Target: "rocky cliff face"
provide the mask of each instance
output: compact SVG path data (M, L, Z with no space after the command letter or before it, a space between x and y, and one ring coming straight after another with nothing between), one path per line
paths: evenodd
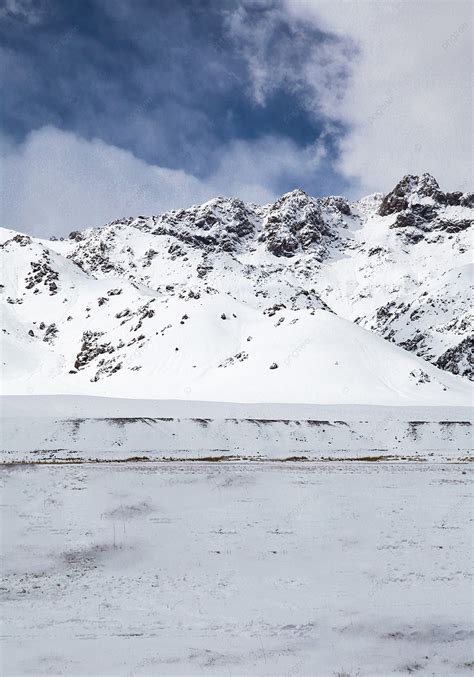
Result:
M4 363L7 380L14 377L17 361L36 369L43 359L46 379L50 373L72 376L87 372L87 382L96 383L115 378L120 371L145 372L154 353L168 369L210 370L208 350L201 342L215 343L215 368L227 373L251 362L255 330L271 344L285 346L284 358L294 362L304 353L306 360L318 362L318 348L310 334L321 312L334 317L334 331L359 331L361 327L461 378L473 379L470 248L474 215L473 194L442 192L433 176L405 176L387 196L376 195L351 203L342 197L312 198L299 189L283 196L271 205L259 206L233 199L217 198L205 204L156 216L123 218L98 229L72 232L68 240L48 242L4 230L1 249L4 260ZM278 373L282 357L271 359L271 348L264 368ZM336 315L353 324L337 324ZM190 333L196 315L200 319Z
M472 215L470 211L474 206L474 193L451 192L445 193L441 191L436 180L430 174L424 174L420 177L409 175L404 177L391 192L386 195L382 201L378 212L380 216L397 215L391 227L401 229L400 234L409 242L417 242L424 238L424 233L435 231L444 231L450 233L456 233L469 228L472 223ZM461 210L449 210L448 207L454 207L467 208L463 219Z

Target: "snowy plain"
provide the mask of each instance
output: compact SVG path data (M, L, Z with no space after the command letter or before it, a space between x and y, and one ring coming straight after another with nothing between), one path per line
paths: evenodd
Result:
M393 460L467 461L471 459L472 447L473 412L469 407L435 406L326 405L277 403L245 403L167 400L142 400L80 396L33 396L0 396L0 421L2 428L0 444L0 460L4 462L55 462L155 460L190 460L201 459L278 460L291 458L312 461L362 458Z
M313 676L468 675L474 667L472 608L472 475L465 464L315 464L164 463L124 465L2 466L2 673L6 675L120 675Z

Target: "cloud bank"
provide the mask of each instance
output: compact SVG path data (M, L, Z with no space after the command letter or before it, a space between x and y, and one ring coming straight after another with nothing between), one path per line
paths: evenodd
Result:
M2 226L30 232L38 236L64 235L72 230L101 225L122 216L145 214L158 214L171 209L181 208L205 201L218 195L238 196L245 200L260 203L268 202L278 196L275 187L285 173L297 186L308 174L315 175L324 156L324 147L312 147L303 152L294 143L267 136L253 143L238 141L229 143L222 151L220 160L214 172L205 181L181 170L173 170L147 163L131 153L96 139L90 141L52 127L47 127L29 134L23 144L15 145L4 142L1 161L3 177L0 185L0 216Z
M339 172L366 191L387 190L404 174L430 172L448 189L473 189L472 99L473 95L473 73L472 50L473 17L472 4L463 0L406 1L316 2L312 0L284 0L288 13L299 20L305 20L340 36L349 36L359 47L358 55L352 66L352 75L341 97L328 99L327 113L330 118L343 124L348 131L339 138L337 164ZM319 74L307 71L309 86Z

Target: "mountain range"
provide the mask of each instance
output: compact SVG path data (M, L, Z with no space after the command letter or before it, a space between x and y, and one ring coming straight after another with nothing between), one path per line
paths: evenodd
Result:
M443 192L432 175L406 176L386 195L374 194L353 202L341 197L314 198L299 189L288 193L271 204L262 206L219 197L201 205L157 215L121 218L100 228L73 230L67 239L40 239L5 228L1 229L2 293L1 357L3 394L77 394L216 401L385 404L469 404L472 394L469 381L473 379L471 290L472 286L471 246L474 217L474 193Z

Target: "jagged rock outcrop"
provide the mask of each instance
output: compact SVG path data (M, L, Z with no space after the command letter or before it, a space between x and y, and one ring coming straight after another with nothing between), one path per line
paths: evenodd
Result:
M472 382L474 379L474 338L469 336L459 343L456 347L450 348L435 361L435 365L444 370L449 371L454 374L469 378Z
M263 223L263 230L259 239L264 242L268 251L278 257L290 257L300 250L306 252L311 248L317 251L319 259L323 258L327 250L327 242L336 236L325 219L316 199L310 198L304 191L298 190L285 195L270 206Z
M449 209L449 207L465 207L468 211L472 206L472 194L464 194L459 191L445 193L441 191L436 180L430 174L424 174L420 177L409 175L405 176L390 193L383 198L378 211L380 216L397 215L391 227L397 229L407 244L416 244L425 238L425 234L434 231L444 231L450 233L455 233L468 228L474 223L472 215L462 217L462 210L457 212Z
M446 194L441 191L435 178L426 173L421 176L407 175L383 198L378 211L379 215L384 216L404 211L414 204L419 204L423 198L430 198L432 203L443 204L447 204L447 199Z
M237 199L217 198L207 203L185 210L173 211L156 218L153 234L158 235L169 235L184 243L207 250L232 252L241 247L244 240L254 232L256 214L254 209Z

